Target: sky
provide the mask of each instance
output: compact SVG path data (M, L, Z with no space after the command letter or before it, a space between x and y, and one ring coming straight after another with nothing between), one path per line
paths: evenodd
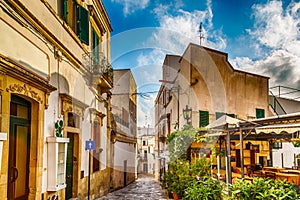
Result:
M171 0L102 0L110 19L113 30L111 34L111 63L114 69L131 69L137 84L138 96L138 126L154 126L154 101L160 86L161 72L163 61L166 54L182 55L189 42L199 44L199 26L202 22L202 33L204 37L201 43L203 46L227 53L229 61L234 68L270 77L269 87L281 85L300 89L300 0L275 0L271 1L267 0Z

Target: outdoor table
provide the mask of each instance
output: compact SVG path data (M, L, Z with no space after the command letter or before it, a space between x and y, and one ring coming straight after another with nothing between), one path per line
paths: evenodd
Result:
M300 181L299 182L300 176L299 174L283 173L276 173L276 180L286 180L291 183L297 185L299 185Z
M300 174L300 170L284 169L286 170L280 170L280 173L284 173L295 174Z
M281 170L285 170L285 168L271 167L263 167L262 170L263 173L267 172L265 171L272 172L280 172Z

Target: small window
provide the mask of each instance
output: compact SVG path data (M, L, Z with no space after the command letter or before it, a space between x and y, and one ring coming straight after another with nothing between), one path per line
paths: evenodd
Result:
M257 107L256 112L256 117L257 119L262 118L266 117L265 116L265 110L263 109L258 109Z
M68 126L70 127L79 128L79 116L73 113L68 113Z
M209 123L209 112L207 111L201 111L200 109L199 114L199 127L204 127L208 125Z
M216 112L216 120L223 116L224 115L226 114L223 112Z

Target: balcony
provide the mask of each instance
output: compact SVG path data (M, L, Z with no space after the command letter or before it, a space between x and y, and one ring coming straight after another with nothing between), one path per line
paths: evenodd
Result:
M113 70L108 60L102 52L98 53L92 52L90 52L83 55L83 65L86 71L85 74L85 79L88 84L89 85L99 89L100 86L100 93L110 92L109 91L113 86Z

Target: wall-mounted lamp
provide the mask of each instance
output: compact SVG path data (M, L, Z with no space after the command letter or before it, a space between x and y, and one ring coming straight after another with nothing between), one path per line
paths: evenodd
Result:
M189 106L187 104L185 109L183 109L183 115L184 119L188 120L187 121L187 124L190 124L189 120L191 119L192 115L192 109L187 107Z

